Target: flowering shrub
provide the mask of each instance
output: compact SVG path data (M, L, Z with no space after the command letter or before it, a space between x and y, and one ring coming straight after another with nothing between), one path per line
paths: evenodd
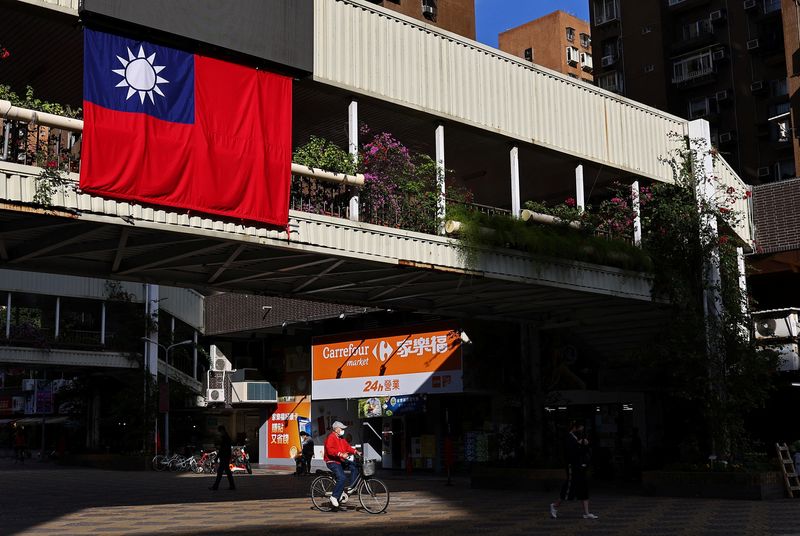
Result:
M321 214L330 214L346 212L349 200L354 194L353 188L345 184L335 184L308 177L293 177L291 187L291 193L293 200L299 200L300 204L299 208L306 212ZM312 135L307 143L294 151L293 162L313 168L322 169L326 171L351 175L356 173L357 165L350 154L329 141Z

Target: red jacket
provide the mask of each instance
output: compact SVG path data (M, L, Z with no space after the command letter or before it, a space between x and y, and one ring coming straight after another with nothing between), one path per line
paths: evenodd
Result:
M324 446L324 462L341 463L339 453L355 453L358 451L350 445L346 439L338 436L335 432L331 432L326 438Z

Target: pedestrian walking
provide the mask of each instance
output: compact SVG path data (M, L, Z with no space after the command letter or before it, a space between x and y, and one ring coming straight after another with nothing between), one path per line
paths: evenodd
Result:
M232 444L232 441L224 426L220 425L218 428L219 435L218 452L218 463L217 474L215 482L209 489L215 491L219 488L223 473L227 475L230 490L236 489L232 473L230 468Z
M583 425L573 421L566 439L566 453L567 459L566 480L562 487L559 499L550 504L550 514L553 519L558 518L558 509L563 501L576 499L583 502L583 519L595 519L599 517L589 511L589 495L587 473L589 458L589 441L585 437Z

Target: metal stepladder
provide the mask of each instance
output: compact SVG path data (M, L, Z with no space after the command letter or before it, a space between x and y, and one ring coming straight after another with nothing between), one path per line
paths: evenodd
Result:
M795 466L786 443L776 443L776 448L781 465L786 489L790 498L800 497L800 480L799 482Z

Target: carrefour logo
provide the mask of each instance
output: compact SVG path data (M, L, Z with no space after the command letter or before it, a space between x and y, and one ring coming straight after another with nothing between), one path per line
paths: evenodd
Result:
M372 352L373 356L377 358L382 362L383 362L392 354L393 350L392 346L387 342L382 340L378 345L374 346Z

